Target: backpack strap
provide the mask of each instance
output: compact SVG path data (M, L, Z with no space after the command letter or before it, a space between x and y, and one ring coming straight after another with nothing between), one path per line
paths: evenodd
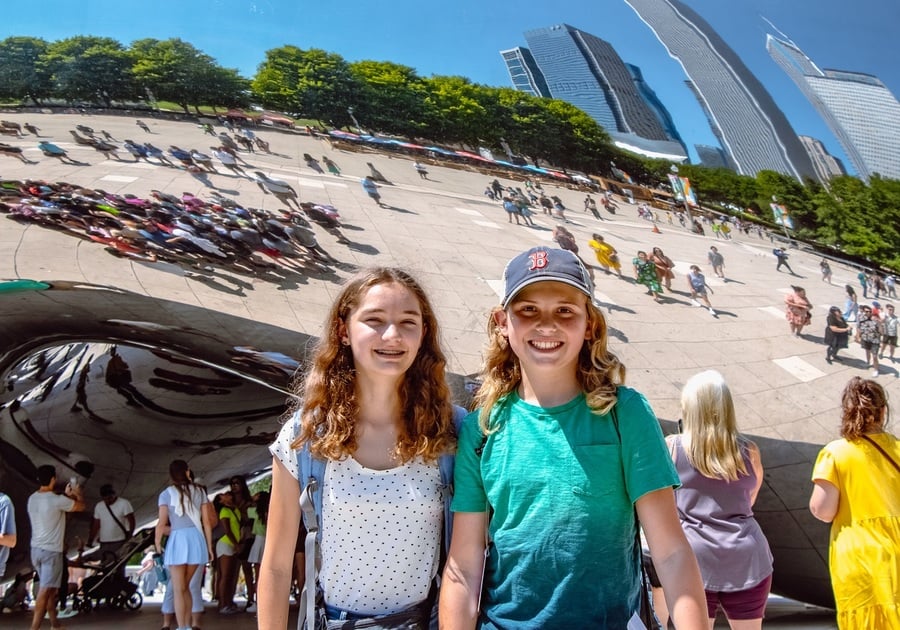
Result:
M453 483L454 479L455 455L449 453L440 456L438 460L441 482L441 491L444 515L443 542L443 553L448 554L452 531L452 514L450 507L454 492ZM469 412L459 405L453 405L453 421L455 433L458 436L463 420Z

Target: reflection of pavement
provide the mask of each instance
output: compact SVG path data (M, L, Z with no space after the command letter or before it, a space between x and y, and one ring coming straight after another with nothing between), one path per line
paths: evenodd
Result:
M708 367L722 371L735 391L740 428L760 439L767 475L757 510L775 549L781 549L780 575L811 567L824 576L825 558L810 549L810 542L824 549L828 530L808 516L809 470L820 445L837 435L839 392L850 376L865 374L861 351L853 343L842 362L826 365L821 338L828 304L843 304L843 283L854 282L855 272L834 263L834 287L819 281L817 258L794 250L790 263L803 279L776 272L769 242L737 234L735 243L700 237L661 222L659 235L626 203L600 223L581 210L584 193L545 186L565 201L584 259L592 258L587 243L591 231L600 231L628 263L638 250L660 245L677 264L676 292L657 305L635 285L597 271L597 297L608 305L613 347L629 368L628 382L646 394L662 420L678 419L680 387L690 375ZM219 272L220 282L203 282L173 266L131 262L108 255L101 246L38 227L0 219L0 251L13 253L0 258L0 277L76 281L107 285L225 312L317 336L328 305L350 265L393 264L408 268L423 280L437 308L452 371L465 374L477 371L488 309L497 302L503 265L511 255L535 244L550 243L551 220L538 212L536 229L508 224L501 205L487 202L480 194L492 177L429 164L430 181L421 181L407 158L332 150L323 141L262 129L275 155L241 154L250 164L294 184L302 200L333 204L341 211L351 246L338 244L332 235L316 227L320 244L347 266L330 275L319 274L278 281ZM44 158L35 166L0 157L4 178L45 178L142 196L155 188L179 195L185 191L206 197L204 186L181 169L105 160L91 148L66 144L67 130L81 123L109 131L114 137L207 150L213 139L191 122L152 121L153 136L135 127L133 118L6 114L8 119L32 123L90 167L70 166ZM793 282L805 286L815 309L808 340L792 338L782 314L783 297ZM223 193L249 205L276 208L276 198L264 195L250 178L212 174L209 179ZM684 274L691 263L701 264L715 293L710 297L720 317L689 305ZM369 160L396 185L379 189L388 208L378 208L358 186ZM299 158L304 152L332 157L345 176L315 175ZM709 245L717 244L732 282L716 280L705 262ZM900 400L897 367L888 361L879 380ZM14 142L27 148L26 157L38 159L35 139L27 137ZM241 292L222 290L239 285Z

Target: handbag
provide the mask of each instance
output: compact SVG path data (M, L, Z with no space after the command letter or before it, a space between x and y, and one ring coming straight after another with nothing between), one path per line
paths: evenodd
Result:
M163 558L161 554L154 554L153 558L154 566L154 570L156 574L158 582L161 584L167 584L169 580L169 573L163 562Z

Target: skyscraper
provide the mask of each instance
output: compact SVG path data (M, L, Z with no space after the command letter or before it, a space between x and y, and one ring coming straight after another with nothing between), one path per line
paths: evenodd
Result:
M512 83L517 90L529 93L538 97L551 97L546 81L529 48L518 47L507 50L500 51L508 70Z
M550 96L571 103L585 112L606 130L617 145L630 150L677 160L686 159L687 153L675 131L673 135L665 125L666 116L673 131L675 126L657 98L653 105L639 89L642 83L655 100L655 94L644 84L638 68L636 78L609 43L595 36L565 24L527 31L524 35L529 47L501 51L515 88L534 94L538 92L531 77L543 76ZM534 65L529 73L519 69L529 67L529 58Z
M625 0L654 33L672 57L680 63L709 119L713 131L719 140L731 163L739 173L753 175L762 170L772 170L799 178L816 176L811 161L786 117L763 86L738 56L703 18L679 0Z
M809 154L814 167L821 181L826 184L831 178L847 174L843 166L842 162L837 158L829 153L821 141L810 136L800 135L799 138Z
M796 84L822 117L841 144L847 156L860 178L867 180L877 173L886 178L900 179L900 104L887 87L876 77L866 74L836 70L820 69L792 42L779 39L769 34L766 45L769 54Z

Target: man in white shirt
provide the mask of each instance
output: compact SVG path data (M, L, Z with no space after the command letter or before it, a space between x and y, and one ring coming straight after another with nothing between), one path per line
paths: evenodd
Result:
M32 529L31 550L32 565L39 577L40 589L34 605L34 613L31 628L35 630L41 627L45 612L49 616L52 629L60 626L55 605L58 590L63 576L63 558L66 512L84 511L85 507L81 487L68 483L62 496L54 492L56 481L56 469L51 465L41 465L37 471L37 481L41 487L28 498L27 509Z
M105 564L115 558L117 552L124 542L132 537L135 527L135 520L133 507L128 500L119 497L111 484L106 484L100 487L101 500L94 508L93 518L87 543L91 547L95 541L99 541L99 559ZM120 569L120 573L124 577L124 563Z

